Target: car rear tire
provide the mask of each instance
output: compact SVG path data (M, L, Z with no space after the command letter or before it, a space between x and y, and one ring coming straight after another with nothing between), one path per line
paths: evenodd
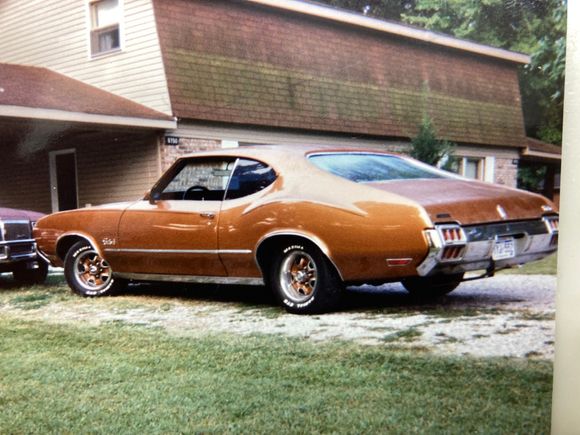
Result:
M40 284L44 283L47 277L48 273L48 265L43 259L37 260L38 267L35 269L31 269L27 268L26 264L19 265L13 272L13 277L16 282L23 285L31 285Z
M298 243L297 244L287 245L280 249L276 255L272 266L269 280L278 301L285 307L287 311L296 314L308 314L325 312L333 310L339 305L344 289L344 285L334 267L326 257L317 248Z
M86 297L106 296L115 293L121 286L121 282L113 277L113 272L110 266L88 242L80 241L72 246L65 257L64 268L65 278L72 291L80 295Z
M402 283L406 290L413 296L429 299L437 298L447 294L456 289L462 281L464 276L463 272L458 274L444 275L437 275L429 277L414 277L403 280Z

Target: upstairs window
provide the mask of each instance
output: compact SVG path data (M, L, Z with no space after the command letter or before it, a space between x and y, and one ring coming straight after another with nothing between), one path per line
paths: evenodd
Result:
M121 13L120 0L90 0L89 5L90 10L91 28L90 42L91 44L91 55L95 56L112 52L117 51L121 49L121 36L120 31Z

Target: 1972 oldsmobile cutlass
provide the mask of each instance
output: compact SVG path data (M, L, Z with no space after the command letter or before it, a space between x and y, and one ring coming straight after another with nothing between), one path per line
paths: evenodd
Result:
M66 279L72 290L83 296L109 295L129 280L251 284L267 284L288 311L303 314L334 309L346 284L401 281L409 292L429 296L446 294L458 286L467 271L481 271L481 276L490 276L496 270L543 258L557 249L558 217L553 205L542 196L487 183L468 180L402 156L370 150L319 147L259 146L202 153L179 159L141 200L52 214L40 220L34 231L40 253L55 266L64 266Z

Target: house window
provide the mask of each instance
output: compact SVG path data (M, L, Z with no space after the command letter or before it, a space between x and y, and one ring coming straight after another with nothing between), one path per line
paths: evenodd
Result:
M474 158L468 157L470 158L463 158L462 175L468 178L480 180L484 178L482 176L483 174L483 159L478 158Z
M121 13L120 0L91 0L89 4L90 11L91 27L90 43L91 45L91 55L94 56L111 52L117 51L121 49L121 36L120 31Z
M443 168L450 171L471 179L490 181L493 182L493 167L494 165L492 161L488 162L488 159L494 159L492 158L468 157L454 156L445 164Z

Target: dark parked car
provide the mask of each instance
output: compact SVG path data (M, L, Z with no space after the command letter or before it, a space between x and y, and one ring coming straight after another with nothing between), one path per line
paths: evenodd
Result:
M4 208L0 208L0 273L12 273L16 281L27 284L41 283L46 279L48 268L47 263L37 255L35 241L32 236L32 229L36 221L44 215L36 212Z

